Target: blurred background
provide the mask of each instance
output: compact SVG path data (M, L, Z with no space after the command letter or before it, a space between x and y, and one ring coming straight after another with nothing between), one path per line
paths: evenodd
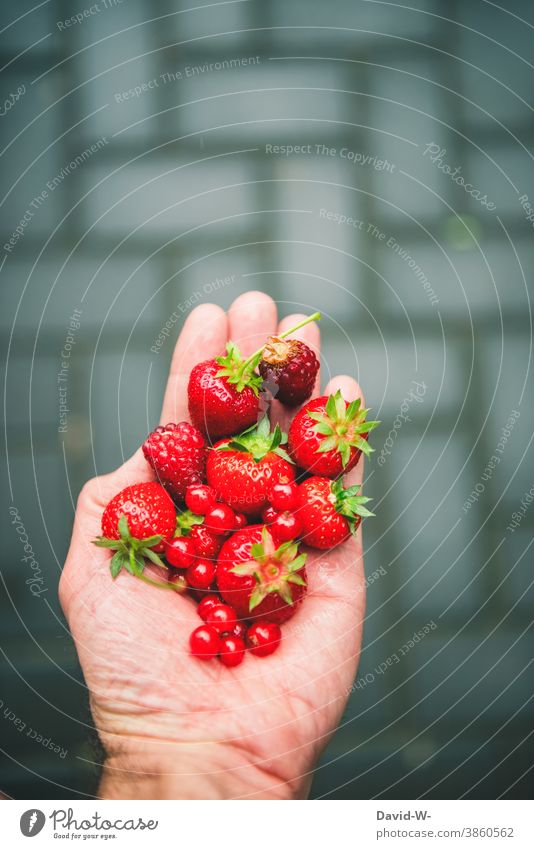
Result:
M207 300L227 306L243 291L259 288L275 297L281 314L323 310L323 373L355 373L380 427L367 476L377 518L365 525L368 604L360 669L343 721L316 773L311 795L323 798L529 798L532 794L532 581L533 479L530 285L534 269L533 71L534 9L528 0L512 0L503 7L483 0L414 0L410 5L382 0L231 0L211 3L162 0L100 0L96 3L21 0L2 5L0 26L2 342L6 365L2 563L0 726L0 790L17 798L84 798L96 792L99 759L81 672L56 596L78 492L86 478L116 468L156 423L174 341L191 307Z

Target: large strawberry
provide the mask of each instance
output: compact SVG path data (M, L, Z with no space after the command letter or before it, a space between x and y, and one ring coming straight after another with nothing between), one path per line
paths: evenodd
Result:
M145 457L155 471L159 481L175 499L184 501L186 488L191 485L202 483L205 475L206 453L206 443L204 438L197 428L185 421L177 424L171 423L156 428L148 437L143 445L143 452Z
M320 549L330 549L341 543L355 533L363 517L374 515L363 506L371 499L359 495L360 486L344 488L340 480L334 481L325 477L313 476L304 481L298 488L298 503L295 511L302 525L302 539L307 545Z
M188 396L189 410L192 422L198 428L212 441L240 432L258 420L260 408L259 392L262 385L262 377L256 373L265 345L245 360L234 342L230 341L226 347L226 355L204 361L195 366L191 373L188 386ZM314 313L291 328L279 334L276 338L279 343L289 335L310 322L320 318L320 313ZM284 387L289 391L289 383ZM276 388L271 379L270 383Z
M269 489L275 484L292 482L295 477L295 467L282 446L286 441L286 436L277 425L271 433L268 420L265 416L259 424L229 440L221 440L209 451L207 465L207 477L209 485L215 489L219 498L240 513L257 517L267 505Z
M189 411L193 424L212 441L239 432L257 420L259 408L259 390L263 379L254 373L262 352L245 361L234 343L228 342L226 355L201 362L192 369L188 386Z
M224 543L220 552L217 567L217 585L224 600L235 609L239 617L245 619L258 618L281 624L293 616L306 593L305 554L299 554L297 543L287 542L277 547L271 534L265 526L255 524L235 533Z
M289 453L298 465L305 470L317 475L322 475L333 478L352 469L357 463L362 452L367 455L372 451L367 441L368 432L375 428L380 422L366 420L367 409L362 409L359 397L347 405L339 390L335 395L323 396L310 400L299 412L293 420L288 433Z
M173 537L176 525L176 511L172 500L163 487L157 482L148 482L128 486L117 494L108 504L103 513L101 523L103 536L93 541L95 545L116 551L110 562L111 575L115 578L124 566L133 575L140 575L144 568L144 557L161 566L165 566L154 549L161 549L165 540Z

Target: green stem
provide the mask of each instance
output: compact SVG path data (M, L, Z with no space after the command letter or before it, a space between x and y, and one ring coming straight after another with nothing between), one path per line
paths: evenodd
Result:
M175 585L169 582L163 582L155 581L149 578L143 574L137 574L136 577L148 584L164 589L169 589L180 593L186 590L178 588Z
M313 321L321 319L321 312L315 312L315 313L307 317L293 327L279 334L276 334L277 337L283 339ZM266 345L264 345L251 355L243 364L243 370L245 370L264 349Z

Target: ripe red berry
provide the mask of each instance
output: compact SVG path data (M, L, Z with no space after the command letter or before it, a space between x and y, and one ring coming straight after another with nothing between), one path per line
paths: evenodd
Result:
M244 527L247 523L247 517L242 513L235 513L234 520L234 530L238 530Z
M175 591L179 593L183 593L187 591L188 587L186 579L184 574L173 569L168 569L168 577L167 579L170 584L172 584Z
M168 562L172 567L186 569L193 564L196 556L196 550L193 541L187 537L176 537L167 543L165 549L165 555Z
M304 342L293 339L282 339L278 337L271 337L263 352L259 367L260 374L268 384L274 384L277 388L276 399L288 406L297 406L310 398L312 393L317 373L319 369L319 362L313 351Z
M205 621L206 621L208 613L216 606L220 605L222 603L218 596L214 595L208 595L203 598L200 602L197 608L197 612L200 617Z
M244 640L246 636L246 625L242 622L238 621L233 629L230 633L230 635L235 637L239 637Z
M216 535L204 525L196 524L190 528L189 538L192 539L195 545L197 556L205 558L215 558L219 552L223 542L222 538Z
M278 541L283 542L295 539L301 535L302 531L302 523L297 516L287 511L276 514L276 516L270 526L271 531L276 537Z
M187 488L185 495L185 502L187 507L196 515L204 515L216 505L217 500L215 490L211 487L207 485L192 485Z
M192 654L199 659L204 660L208 660L216 656L219 652L221 648L221 641L218 632L213 628L207 625L203 625L196 628L191 634L189 640L190 649Z
M246 640L252 654L259 657L265 657L273 653L278 648L282 636L280 627L275 623L261 620L251 625L247 632Z
M159 481L168 491L173 498L182 500L189 485L202 483L205 478L205 468L207 448L205 439L197 428L186 422L181 422L177 424L172 423L157 427L148 437L143 445L143 452L146 459L155 471Z
M189 586L194 589L205 590L210 587L214 580L216 572L216 564L212 561L203 559L199 559L187 569L186 578Z
M217 535L225 535L234 529L235 519L235 514L231 507L222 503L218 504L207 513L205 519L206 527L213 533Z
M227 633L231 633L237 624L237 616L235 610L229 605L221 603L213 607L207 615L206 622L221 634Z
M270 506L268 506L263 510L262 515L262 519L265 524L271 524L276 518L278 514L277 510Z
M228 635L221 638L220 643L221 645L219 657L221 663L227 667L234 667L240 664L244 659L246 647L243 639L237 636Z
M278 483L273 485L269 491L268 498L271 506L277 511L291 511L296 508L298 501L298 485L294 482Z

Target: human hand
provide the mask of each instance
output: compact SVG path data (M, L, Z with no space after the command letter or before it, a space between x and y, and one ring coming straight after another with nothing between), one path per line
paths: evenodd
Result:
M111 498L126 485L155 479L140 450L114 473L92 479L84 486L78 501L71 544L59 586L60 599L74 639L89 692L94 721L106 753L100 795L106 798L302 798L307 794L317 758L337 726L349 695L359 656L365 601L361 531L331 552L307 551L308 596L294 618L284 625L282 645L275 655L230 669L219 664L196 661L188 653L188 635L199 623L193 602L185 596L149 586L123 571L113 583L109 571L109 553L91 543L100 533L101 514ZM246 356L262 345L267 337L294 325L302 316L289 316L279 324L273 299L258 291L239 296L227 313L211 304L200 305L189 316L176 344L160 422L188 420L187 386L190 369L199 361L221 354L228 339L234 340ZM343 375L328 381L326 394L340 390L347 401L362 395L356 381ZM294 333L318 352L320 343L318 326L311 324ZM286 431L292 416L275 401L270 415ZM347 477L346 485L362 482L363 457ZM320 394L320 375L313 395Z

